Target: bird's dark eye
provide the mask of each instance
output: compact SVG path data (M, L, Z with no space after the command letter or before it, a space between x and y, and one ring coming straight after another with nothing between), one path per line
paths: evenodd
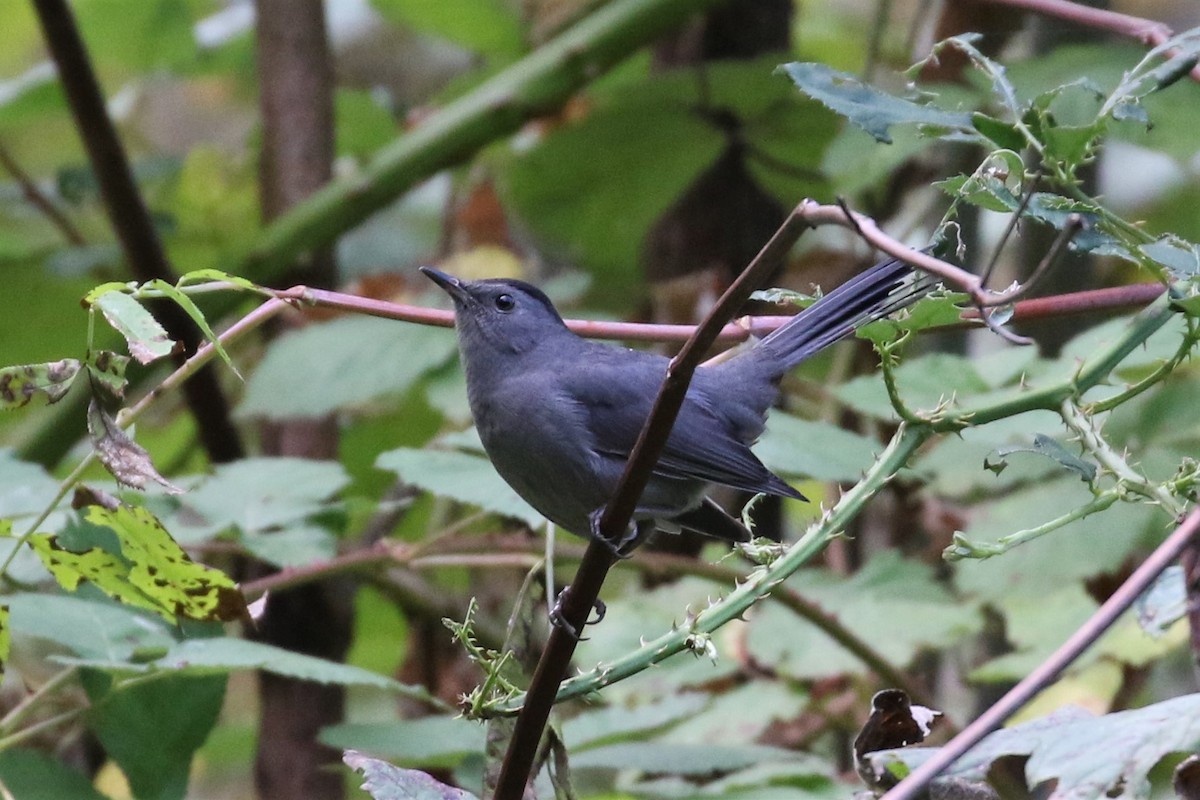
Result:
M506 293L495 296L494 304L497 309L502 312L509 312L515 307L516 302L512 295Z

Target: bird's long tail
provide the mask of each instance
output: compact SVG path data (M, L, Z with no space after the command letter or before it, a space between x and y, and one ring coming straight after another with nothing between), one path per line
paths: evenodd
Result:
M748 355L761 364L770 366L771 373L781 375L811 356L850 334L859 327L913 304L931 291L937 282L923 273L916 272L906 263L892 259L876 265L840 285L759 342Z

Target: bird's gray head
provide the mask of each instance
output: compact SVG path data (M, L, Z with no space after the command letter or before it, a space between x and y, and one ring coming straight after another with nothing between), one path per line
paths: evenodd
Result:
M476 281L465 281L431 268L422 267L420 271L449 294L455 305L455 321L464 355L473 356L499 352L514 353L527 352L545 340L568 332L560 316L544 293L535 287L522 281L507 279L491 279Z

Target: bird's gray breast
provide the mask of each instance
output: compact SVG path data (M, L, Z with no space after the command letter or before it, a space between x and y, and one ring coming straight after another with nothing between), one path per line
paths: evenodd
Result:
M518 494L543 515L563 528L582 536L589 535L588 515L606 502L615 480L607 461L596 454L584 411L575 401L555 390L553 380L536 373L527 373L499 383L490 391L469 399L482 443L497 472Z

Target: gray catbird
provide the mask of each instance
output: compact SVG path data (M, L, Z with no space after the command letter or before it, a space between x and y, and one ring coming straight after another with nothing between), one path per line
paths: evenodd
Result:
M588 341L569 331L545 294L527 283L505 279L465 281L433 269L421 270L452 297L470 407L484 448L500 475L526 501L548 519L575 535L592 537L665 376L667 357ZM690 530L729 541L748 541L748 530L705 496L711 485L719 484L746 491L803 499L801 494L765 467L749 448L764 430L766 413L777 398L779 380L791 368L865 324L911 304L928 292L928 281L918 278L906 264L888 260L846 282L753 346L717 365L697 369L667 444L647 484L626 537L610 546L623 556L655 529Z

